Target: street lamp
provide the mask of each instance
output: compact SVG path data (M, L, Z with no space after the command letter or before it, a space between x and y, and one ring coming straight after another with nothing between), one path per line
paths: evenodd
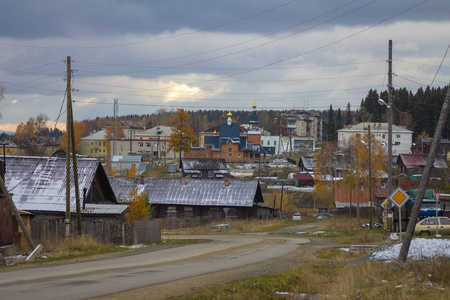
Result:
M389 94L388 103L379 97L378 104L387 106L388 114L388 157L387 166L388 180L388 184L387 191L388 189L387 218L387 229L392 232L392 204L389 198L392 192L392 125L393 121L392 110L392 97L391 86L389 86Z
M369 163L369 228L372 229L372 164L371 151L372 153L371 144L371 136L370 125L368 125L368 139ZM367 145L364 141L360 141L365 145Z

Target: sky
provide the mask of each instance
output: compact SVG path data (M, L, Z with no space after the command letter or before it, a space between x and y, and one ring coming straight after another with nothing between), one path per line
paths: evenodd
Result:
M2 11L0 31L0 84L7 89L0 106L0 130L14 131L17 124L44 112L50 119L49 125L61 127L65 124L67 56L71 58L71 81L74 119L81 120L114 115L114 99L118 100L118 115L154 113L161 109L170 110L181 108L188 110L251 110L254 101L258 110L299 109L345 109L349 102L353 110L358 108L370 89L387 90L387 67L389 39L393 41L393 88L406 88L415 93L420 86L444 87L450 80L450 60L447 56L450 39L450 0L258 0L174 1L106 0L50 1L0 0Z

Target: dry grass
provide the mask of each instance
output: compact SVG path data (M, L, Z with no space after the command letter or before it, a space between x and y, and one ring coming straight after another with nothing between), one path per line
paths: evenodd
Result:
M40 262L45 261L52 261L61 260L87 256L98 254L110 253L124 251L128 249L109 245L100 244L88 236L76 236L67 240L61 241L48 242L44 246L44 252L42 255L48 258L39 258L34 261Z
M177 297L173 299L299 299L301 294L308 294L313 299L445 299L450 299L450 260L441 258L429 261L411 261L403 266L393 263L388 264L384 263L363 261L356 264L335 264L339 261L347 261L355 257L350 253L337 253L332 262L304 264L297 268L278 273L261 276L246 280L231 282L221 286L200 290L193 294L183 297ZM275 292L284 292L292 294L281 297Z
M225 221L222 223L212 223L190 228L177 229L164 231L166 232L163 233L168 235L175 234L188 235L193 234L203 234L234 233L242 233L261 232L272 231L283 227L309 222L307 221L277 220L233 220L231 221ZM221 231L213 231L210 227L219 224L229 224L228 229Z

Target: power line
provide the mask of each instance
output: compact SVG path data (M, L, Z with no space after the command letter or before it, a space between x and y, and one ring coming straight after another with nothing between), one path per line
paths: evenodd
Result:
M292 0L288 2L271 8L257 13L249 16L234 20L221 24L194 31L189 32L175 35L148 40L136 42L125 43L108 45L100 46L94 46L72 47L63 47L47 46L25 45L20 45L8 43L0 43L0 45L12 46L17 47L35 48L48 49L61 49L65 50L70 49L72 50L77 49L90 49L107 48L120 47L141 44L154 42L159 41L191 35L196 34L202 32L208 31L246 20L250 19L268 12L270 12L290 4L297 0Z

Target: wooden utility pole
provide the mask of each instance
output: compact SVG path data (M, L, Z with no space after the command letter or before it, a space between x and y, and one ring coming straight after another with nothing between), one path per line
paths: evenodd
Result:
M388 192L387 215L387 229L392 232L393 219L392 204L393 204L389 198L392 192L392 135L393 115L392 111L393 101L392 71L392 40L389 40L388 61L388 103L387 107L388 111L388 156L387 167L388 179L387 186Z
M448 88L441 111L439 119L436 128L431 147L426 163L421 180L419 186L418 192L412 211L405 235L405 238L402 245L399 256L399 260L404 263L407 259L408 254L415 226L416 221L418 218L423 199L428 183L431 173L432 168L440 142L447 118L448 113L450 108L450 88Z
M74 131L73 112L72 105L70 105L71 132L71 136L72 156L73 171L74 181L75 191L76 201L76 205L77 225L78 235L82 236L82 222L81 217L80 198L79 185L78 181L77 160L76 155L75 136Z
M369 164L369 228L372 229L372 158L371 151L372 153L371 141L372 135L371 137L370 124L368 127L368 136Z
M66 93L67 101L67 106L66 137L66 203L65 224L65 236L67 240L70 236L70 152L71 122L71 104L72 100L71 95L71 58L69 55L67 58L67 73L66 77L67 83Z
M359 208L360 200L359 202L360 198L359 185L360 184L359 175L360 170L359 169L359 157L358 146L360 145L355 145L357 146L356 149L356 194L357 212L357 218L358 226L360 223L360 206Z

